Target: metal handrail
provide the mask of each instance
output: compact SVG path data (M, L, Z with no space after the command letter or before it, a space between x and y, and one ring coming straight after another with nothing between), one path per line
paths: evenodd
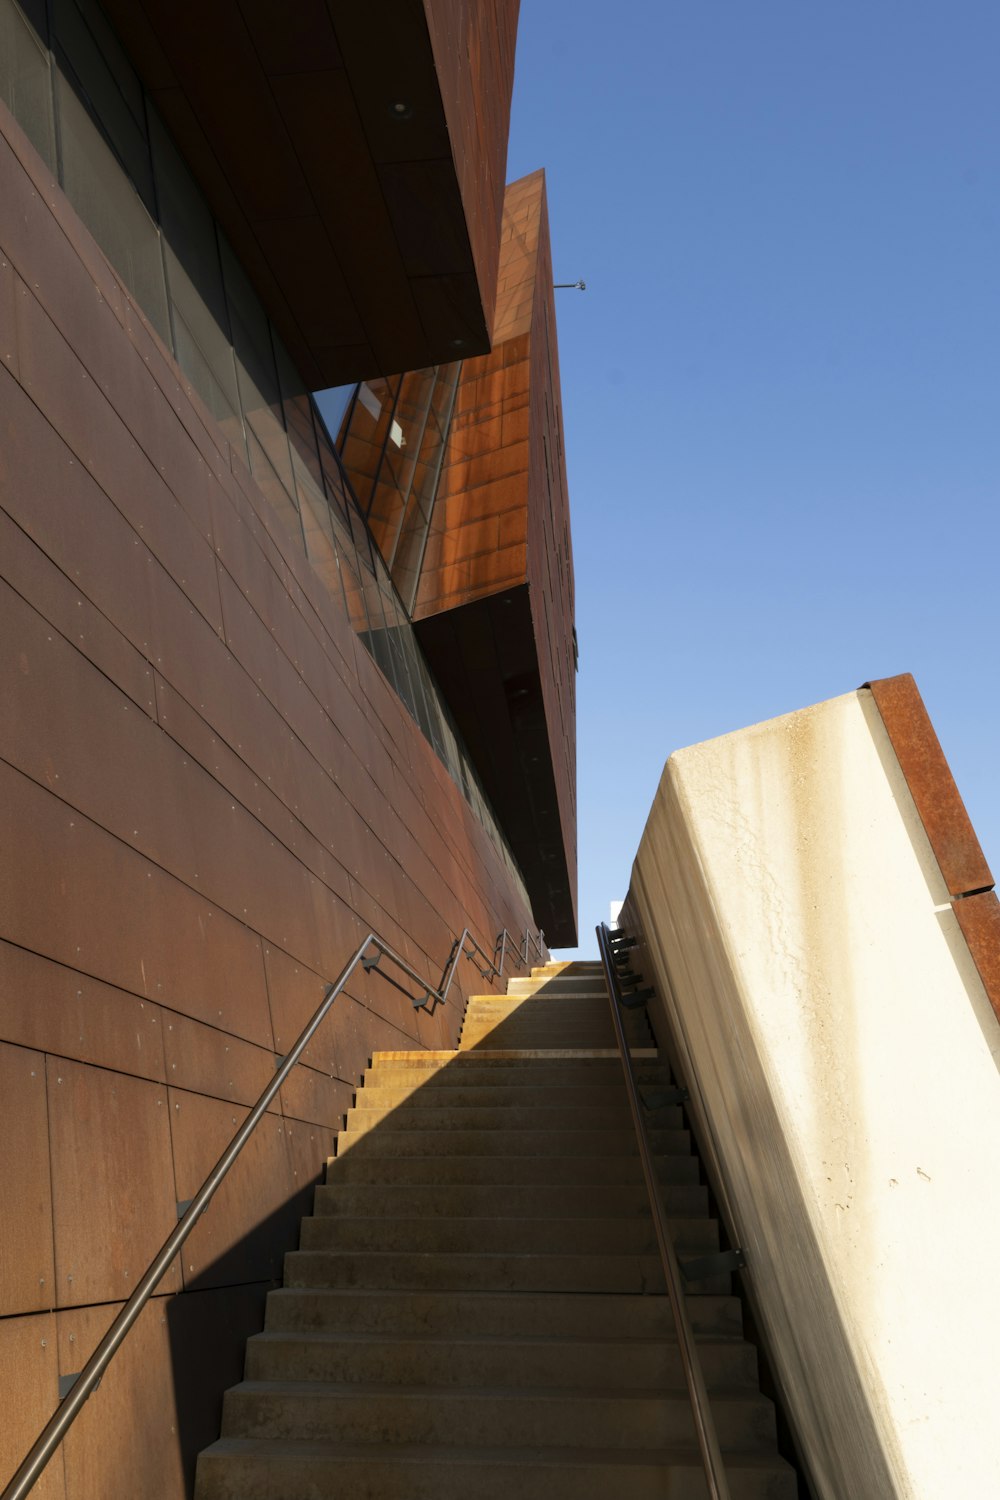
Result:
M544 934L540 928L537 941L530 933L530 929L526 928L522 953L522 961L527 965L529 946L529 941L543 964L546 960L547 950L544 943Z
M606 979L613 1023L621 1057L641 1162L669 1298L674 1316L678 1347L688 1389L698 1444L711 1500L731 1500L724 1470L719 1442L708 1400L707 1391L684 1299L682 1275L670 1236L655 1172L651 1148L641 1110L632 1059L625 1038L620 1009L621 993L611 947L611 935L606 923L597 926L598 948Z
M429 1009L431 1002L445 1003L462 952L471 958L466 943L488 962L491 977L501 973L508 935L505 928L496 943L501 950L501 967L497 966L466 927L453 945L438 988L427 985L421 975L378 934L370 932L324 994L323 999L240 1127L155 1257L3 1491L0 1500L23 1500L40 1476L120 1346L281 1087L359 964L366 973L377 970L383 959L387 959L425 991L419 1000L410 995L415 1009ZM389 975L381 971L389 982L401 988Z

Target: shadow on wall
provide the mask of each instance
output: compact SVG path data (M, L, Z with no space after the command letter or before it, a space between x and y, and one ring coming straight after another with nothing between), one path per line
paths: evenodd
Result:
M243 1378L246 1340L262 1328L267 1292L281 1285L284 1257L299 1245L301 1219L312 1212L313 1191L322 1178L318 1158L333 1150L336 1134L278 1113L266 1116L180 1254L183 1289L151 1299L35 1490L31 1500L89 1500L108 1491L112 1473L114 1493L142 1494L144 1500L174 1500L193 1496L197 1454L219 1437L223 1393ZM347 1284L364 1284L363 1254L382 1245L398 1250L391 1285L413 1285L412 1218L427 1219L415 1232L434 1239L439 1211L426 1207L432 1187L405 1187L406 1206L365 1208L355 1183L409 1184L409 1168L398 1163L414 1146L412 1103L434 1106L435 1082L427 1079L394 1106L380 1111L364 1137L331 1161L328 1180L331 1189L348 1188L343 1202L322 1211L340 1218L324 1231L346 1250L339 1269ZM60 1368L80 1368L118 1310L118 1303L61 1313L75 1333L75 1353L66 1349ZM557 1035L524 1037L523 1013L497 1019L491 1030L464 1053L560 1044ZM283 1152L300 1162L300 1186L276 1204L273 1191ZM584 1036L576 1026L570 1044L615 1049L610 1019L607 1015ZM627 1024L634 1046L652 1045L644 1011L635 1011ZM459 1157L445 1119L435 1148L442 1156ZM473 1192L482 1214L499 1188L489 1179ZM652 1259L636 1272L637 1284L658 1274ZM641 1211L641 1186L631 1187L630 1216ZM228 1230L234 1222L253 1226L230 1243ZM231 1117L242 1118L242 1109L224 1109L227 1135ZM401 1211L411 1223L394 1224L386 1214ZM598 1150L600 1126L596 1123L588 1150ZM436 1271L421 1259L429 1285L435 1282ZM122 1191L140 1193L141 1185L123 1184ZM365 1089L359 1086L353 1098L363 1104ZM496 1150L483 1135L483 1150ZM457 1164L455 1181L465 1180ZM346 1367L338 1378L352 1379Z

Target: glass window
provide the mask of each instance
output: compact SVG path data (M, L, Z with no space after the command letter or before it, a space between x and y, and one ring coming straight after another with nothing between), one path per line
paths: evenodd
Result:
M57 58L121 163L122 168L151 213L156 212L151 163L146 132L144 101L140 81L97 6L85 0L53 0L53 26Z
M189 172L154 109L149 118L154 178L162 231L176 358L221 426L226 438L247 457L232 343L230 335L215 222Z
M252 471L256 477L255 456L265 455L271 471L286 492L286 506L297 512L296 492L269 322L245 274L224 237L220 235L219 240L226 300L235 351L238 389L247 432ZM297 520L291 529L302 534Z
M180 155L95 0L51 0L55 52L48 52L45 0L0 0L0 94L47 161L58 170L68 197L145 314L161 335L236 449L244 452L255 479L271 507L300 542L334 600L343 599L352 628L390 681L518 879L517 867L484 797L458 732L416 640L410 617L461 367L458 363L309 395Z
M367 516L381 462L383 449L391 429L400 381L398 376L391 380L380 377L360 383L351 411L351 417L341 445L342 458L363 511Z
M56 164L52 110L52 89L49 55L42 39L44 35L44 7L37 7L42 14L31 18L36 23L33 27L13 0L0 0L0 96L51 170L55 172Z
M163 261L158 229L106 141L66 79L57 74L56 100L63 188L67 196L145 314L167 345L171 345Z

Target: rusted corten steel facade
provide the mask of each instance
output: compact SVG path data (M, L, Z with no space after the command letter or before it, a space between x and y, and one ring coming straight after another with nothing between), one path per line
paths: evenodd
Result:
M308 384L314 389L419 367L490 347L519 0L365 0L364 4L327 5L321 0L279 5L266 0L141 0L104 0L127 50Z
M493 353L464 362L418 590L414 618L420 639L436 671L521 864L537 912L551 942L564 946L576 942L576 840L574 587L545 180L541 170L507 187Z
M534 916L487 832L317 573L82 223L19 125L0 102L0 1053L5 1128L0 1145L0 1480L5 1479L56 1404L58 1378L78 1370L224 1145L352 948L374 927L435 982L455 936L466 924L488 947L501 927L522 932ZM254 1328L360 1074L373 1049L454 1046L465 992L485 983L464 965L451 1003L429 1016L374 974L352 984L125 1344L34 1493L48 1500L91 1500L98 1495L184 1496L195 1452L216 1436L220 1392L239 1377L245 1335ZM483 305L492 308L489 214L503 152L516 5L444 5L428 11L435 53L456 33L477 42L470 77L445 66L441 83L451 139L465 143L455 168ZM544 609L572 608L550 580ZM527 527L527 573L544 541ZM502 56L489 52L490 25L504 38ZM350 374L366 374L369 339ZM145 28L150 7L127 14ZM475 150L489 159L477 178Z

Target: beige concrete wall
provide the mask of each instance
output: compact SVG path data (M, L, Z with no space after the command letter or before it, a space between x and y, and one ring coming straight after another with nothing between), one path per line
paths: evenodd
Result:
M1000 1324L1000 1285L990 1266L1000 1230L1000 1031L947 899L947 891L870 692L864 690L674 754L667 764L638 852L621 926L641 934L645 972L654 979L724 1197L724 1209L749 1258L748 1282L801 1445L821 1500L1000 1496L1000 1450L995 1431L993 1375Z

